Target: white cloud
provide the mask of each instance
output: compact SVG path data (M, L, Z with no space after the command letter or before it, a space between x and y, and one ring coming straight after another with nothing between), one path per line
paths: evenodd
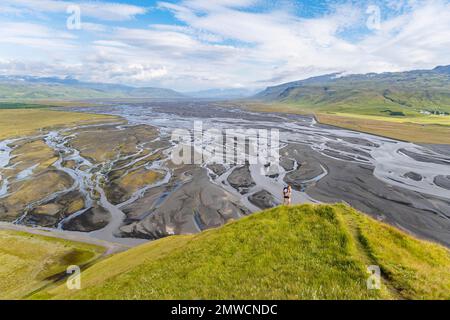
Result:
M138 15L144 14L148 9L139 6L110 2L88 1L69 1L47 0L2 0L0 7L0 11L13 10L17 13L35 14L38 13L66 13L68 7L72 5L77 5L80 7L82 16L109 21L122 21L131 19Z
M168 74L168 70L164 67L156 68L154 66L137 63L126 65L116 65L111 71L112 78L115 80L121 80L141 82L145 82L160 78Z
M108 29L105 25L94 23L86 22L82 22L80 27L84 30L86 31L97 32L104 32L108 30Z
M26 47L30 47L37 49L45 48L45 50L52 49L60 50L73 49L74 45L72 41L76 39L76 36L65 31L55 30L39 24L23 22L0 22L0 30L2 30L3 35L0 39L0 44L4 43L14 45L18 45Z
M369 54L372 59L388 62L392 65L392 69L407 69L421 67L432 67L439 64L450 64L450 4L442 1L431 1L425 5L416 5L413 11L409 13L386 22L382 26L381 30L372 36L367 38L359 45Z
M432 67L436 65L450 64L450 3L443 0L415 1L404 1L401 8L406 8L399 14L390 16L381 23L381 29L374 31L366 30L358 36L352 38L352 31L365 28L366 8L361 5L346 4L337 6L320 16L304 18L281 8L260 11L250 10L264 0L187 0L176 2L160 2L157 7L174 15L180 24L153 24L147 27L120 26L112 27L94 23L83 24L83 29L93 40L89 42L78 38L79 33L58 32L46 26L19 24L2 25L9 30L6 39L0 39L0 58L9 58L2 65L3 72L22 71L32 74L35 66L40 75L45 72L49 75L72 75L85 80L171 87L181 90L192 90L216 87L260 87L326 73L345 71L352 73L395 71ZM37 56L49 55L38 63L31 63L32 59L8 56L1 49L2 43L33 47L33 53L42 52ZM129 19L146 10L135 6L123 8L119 18L104 8L95 13L96 3L89 2L91 15L104 19ZM54 12L63 10L59 6L67 1L44 0L44 10ZM38 2L30 0L16 0L24 6ZM47 46L51 46L52 53L46 53ZM114 8L114 4L109 3L109 8Z

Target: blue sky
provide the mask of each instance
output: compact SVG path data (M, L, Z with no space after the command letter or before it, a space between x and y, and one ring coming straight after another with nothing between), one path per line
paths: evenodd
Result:
M95 1L45 0L2 0L0 4L0 74L71 77L86 81L120 83L138 86L155 86L173 88L181 91L202 90L212 88L258 88L331 72L359 73L393 71L427 68L450 63L450 0L379 0L369 1L335 0L168 0L164 1L110 0ZM79 10L81 23L77 24L73 14Z

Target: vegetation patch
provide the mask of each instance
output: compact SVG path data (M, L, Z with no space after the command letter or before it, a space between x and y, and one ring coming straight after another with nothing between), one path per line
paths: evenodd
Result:
M46 108L50 107L48 105L34 104L30 104L6 102L0 102L0 109L37 109Z
M435 244L421 241L410 237L406 237L396 229L390 226L383 224L373 224L368 218L354 215L354 218L358 219L360 235L360 240L364 245L369 255L380 265L385 276L404 298L409 299L450 299L450 262L448 250Z
M3 110L0 110L0 140L8 139L32 135L42 130L59 127L66 127L72 125L101 123L111 121L117 121L117 117L102 115L95 115L84 113L63 112L45 109L7 109Z
M175 236L149 243L111 257L92 266L83 273L83 287L81 291L69 292L64 285L35 294L33 298L76 299L406 299L450 299L450 254L448 249L438 245L418 240L403 232L388 226L343 205L303 205L292 207L280 207L250 216L222 227L191 236ZM367 290L368 265L379 265L383 273L382 288L378 290Z
M394 117L390 118L390 120L369 117L348 115L318 114L316 116L320 123L336 126L358 131L374 134L400 140L418 143L450 144L450 125L445 125L408 122L396 122L398 118ZM410 134L414 131L414 135Z
M93 261L101 256L105 250L101 247L53 238L14 231L0 230L0 299L18 299L23 298L35 291L51 283L50 278L61 273L65 273L68 266L75 265L82 266Z
M380 112L385 113L386 113L391 116L401 117L405 117L406 116L404 112L400 111L385 110Z
M107 194L108 198L112 203L117 204L121 203L127 200L137 191L147 186L155 184L158 181L164 178L164 173L159 171L149 170L142 168L131 172L122 177L107 183L105 187Z
M386 107L399 107L390 105L376 104L369 108L363 101L361 105L347 105L337 108L331 105L319 107L308 104L303 104L298 102L292 103L268 103L246 102L243 104L245 108L253 111L264 112L281 112L306 115L314 115L320 123L336 126L344 128L383 136L395 139L419 143L446 144L450 144L450 117L444 115L426 114L406 108L400 109L387 109ZM416 133L411 136L411 132Z
M41 200L57 192L68 189L73 183L72 178L67 174L63 172L54 170L48 170L24 182L20 182L12 186L14 190L9 196L0 200L0 217L5 221L12 221L19 217L23 212L24 208L31 203Z
M120 130L113 126L108 127L92 128L91 130L80 132L75 139L71 142L74 147L80 151L82 156L91 160L95 163L99 163L114 160L120 157L129 156L133 155L137 153L139 144L151 141L157 137L158 133L156 129L148 126L139 126L129 127L125 130Z

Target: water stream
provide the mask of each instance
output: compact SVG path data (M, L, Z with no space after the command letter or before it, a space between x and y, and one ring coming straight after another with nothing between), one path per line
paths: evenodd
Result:
M126 119L130 125L150 125L159 129L161 137L170 135L173 130L182 128L192 130L194 121L203 121L203 128L229 129L276 128L280 130L280 139L282 144L299 144L308 145L325 157L374 167L374 176L389 185L393 185L409 190L450 200L450 191L435 184L435 178L440 175L450 175L450 155L443 155L422 146L343 129L326 127L318 125L314 118L279 114L261 114L234 108L208 107L207 109L182 107L168 108L158 105L119 105L91 108L75 108L76 111L117 115ZM131 245L142 243L142 240L117 238L116 233L126 217L122 209L139 200L148 191L168 184L173 174L166 164L171 151L176 145L172 140L172 147L164 150L164 159L152 162L146 168L164 173L164 178L135 192L123 203L114 205L109 201L102 186L108 173L116 162L129 159L134 159L116 170L124 170L149 157L160 150L152 150L148 155L143 152L149 149L143 144L138 146L135 154L121 157L109 162L94 164L84 157L69 142L77 135L61 130L50 132L44 136L44 140L59 156L53 167L71 176L74 182L70 188L34 203L28 205L28 209L51 200L62 194L77 190L82 194L85 202L85 208L61 221L58 228L62 229L67 222L83 214L96 203L110 212L112 221L103 229L88 234L94 238ZM225 173L217 177L211 178L211 181L239 199L242 205L251 211L260 210L248 200L249 196L264 189L272 194L278 202L282 202L282 190L285 185L284 178L288 172L281 168L278 175L271 177L263 173L265 168L262 164L248 166L255 184L246 194L241 194L228 183L227 179L238 165L228 165ZM0 178L11 159L11 140L0 141ZM317 202L305 192L293 190L293 203L313 203ZM304 181L305 184L315 183L329 174L328 169L321 165L322 173L311 179ZM8 180L1 178L0 183L0 199L8 194ZM36 165L19 173L17 179L26 179L31 176ZM411 172L418 174L423 178L417 181L406 177ZM411 156L411 153L434 159L426 162ZM66 161L73 161L76 165L72 167L63 166ZM27 212L15 222L21 224ZM297 170L299 164L296 160L293 171ZM161 202L169 195L163 194ZM211 163L202 163L204 168ZM205 142L212 144L217 142Z

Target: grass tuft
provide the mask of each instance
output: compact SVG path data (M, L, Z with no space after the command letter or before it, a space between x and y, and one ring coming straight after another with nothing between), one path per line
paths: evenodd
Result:
M293 207L280 207L250 216L217 229L207 231L197 235L175 236L149 243L111 257L94 265L83 273L83 290L71 293L63 286L43 291L32 298L39 299L269 299L448 299L450 291L449 275L450 257L449 251L442 246L419 240L343 205L302 205ZM383 271L383 285L381 290L367 290L368 265L379 265Z

